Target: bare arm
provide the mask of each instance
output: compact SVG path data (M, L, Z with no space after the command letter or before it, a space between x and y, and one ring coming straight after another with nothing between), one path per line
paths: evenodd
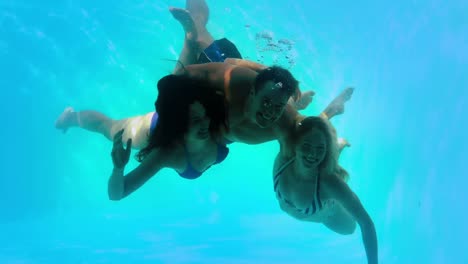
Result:
M228 58L223 62L237 66L248 68L254 71L259 72L267 68L267 66L251 61L242 59L232 58Z
M159 150L152 151L143 161L140 165L124 177L124 170L127 163L128 163L131 152L131 139L128 140L126 149L124 149L122 142L122 135L124 131L123 129L114 136L113 150L111 154L114 166L113 172L108 182L108 195L110 200L121 200L139 188L162 168L167 166L166 161L168 160L167 155L163 155Z
M108 194L110 200L120 200L126 197L138 189L142 186L160 170L164 167L164 158L160 155L159 151L154 151L149 154L141 164L129 173L126 175L124 175L124 168L118 168L114 167L112 174L108 182Z
M367 258L369 264L378 264L378 252L377 237L375 228L372 220L356 195L343 180L339 179L338 176L333 176L327 179L332 196L338 200L344 207L355 219L359 225L361 230L363 242L365 247Z

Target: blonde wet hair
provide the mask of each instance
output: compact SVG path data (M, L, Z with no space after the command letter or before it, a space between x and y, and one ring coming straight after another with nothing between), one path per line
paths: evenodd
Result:
M338 164L339 153L338 142L335 128L333 126L328 120L322 117L311 116L304 119L296 125L296 127L293 138L294 145L297 145L304 135L305 135L312 130L315 129L322 131L325 137L326 149L326 153L323 161L319 164L319 168L320 174L336 174L344 180L346 181L349 179L349 175L347 171Z

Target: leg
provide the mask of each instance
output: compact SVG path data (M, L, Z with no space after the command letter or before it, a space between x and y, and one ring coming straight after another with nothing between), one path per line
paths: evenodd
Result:
M193 20L188 11L180 8L170 8L170 11L174 18L178 20L184 28L185 34L184 46L179 56L179 60L177 63L173 72L175 73L183 68L183 66L187 65L196 64L197 60L200 53L200 49L197 42L198 34Z
M205 0L186 0L186 8L190 13L195 21L197 21L198 25L196 26L201 28L206 27L209 17L209 10L208 5L207 5Z
M145 115L137 116L129 118L116 121L113 125L110 131L111 136L112 140L116 133L122 129L124 129L124 132L122 136L122 142L125 144L129 138L132 138L132 148L137 149L141 149L147 145L148 141L148 137L150 133L150 128L154 112L150 112Z
M334 210L333 214L326 219L323 223L326 227L335 232L339 234L346 235L353 234L356 228L356 222L352 216L340 205L336 205L332 210Z
M65 133L69 128L74 127L80 127L84 129L104 135L107 139L112 140L111 133L111 129L116 122L116 121L101 113L96 111L85 111L75 112L72 107L67 107L64 111L58 118L56 121L55 126L57 129L61 129Z
M207 47L212 44L214 40L210 33L207 31L206 26L209 14L209 9L204 0L187 0L186 5L187 10L179 8L170 8L170 11L174 18L180 22L184 29L185 35L184 45L179 57L179 61L174 69L174 73L178 71L182 68L182 65L188 65L197 63L198 58L201 52Z
M127 139L131 137L132 139L132 148L139 149L145 146L147 142L147 137L149 134L149 130L153 113L149 113L142 116L138 116L120 120L114 120L99 112L95 111L83 111L75 112L70 106L64 110L55 123L55 127L64 131L65 132L72 127L79 127L89 131L101 134L112 142L114 134L124 128L124 134L122 137L123 142L126 143Z
M210 45L214 40L212 36L208 31L206 27L209 17L209 9L207 5L205 0L186 0L186 8L190 14L195 24L196 29L198 33L198 41L201 50L203 50Z
M351 97L353 93L354 89L355 88L347 88L339 94L325 109L321 114L321 116L326 118L330 120L333 117L340 114L344 113L344 105Z

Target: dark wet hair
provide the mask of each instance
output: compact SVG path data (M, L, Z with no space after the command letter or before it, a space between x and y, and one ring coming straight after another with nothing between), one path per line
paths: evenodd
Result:
M216 139L220 138L222 130L228 131L227 106L224 97L220 92L219 94L212 85L206 81L194 78L184 75L174 75L170 74L160 79L157 85L158 91L158 96L155 104L155 108L158 115L157 123L154 129L150 134L148 140L148 145L137 153L137 160L141 162L153 149L158 148L166 149L174 146L177 141L181 140L188 131L189 127L189 121L190 105L197 101L201 103L206 110L206 114L210 119L210 124L209 128L211 136Z
M300 96L301 93L299 87L299 83L293 76L290 71L279 66L272 66L260 71L255 80L255 90L257 93L265 82L269 81L273 81L271 82L277 83L281 82L282 86L281 88L289 97L293 97L294 100L297 100Z

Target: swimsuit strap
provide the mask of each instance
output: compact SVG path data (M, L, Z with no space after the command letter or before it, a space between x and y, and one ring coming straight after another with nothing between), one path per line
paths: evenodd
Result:
M323 206L321 201L319 193L320 189L320 171L316 178L316 186L315 199L313 200L317 201L318 208L321 209L322 209L322 205ZM315 204L314 202L314 206L315 208Z
M291 158L291 159L284 163L278 170L274 177L277 178L291 163L295 161L295 158Z
M284 171L287 167L295 161L295 158L292 158L286 162L279 168L277 172L274 176L274 191L276 192L279 181L280 176Z

